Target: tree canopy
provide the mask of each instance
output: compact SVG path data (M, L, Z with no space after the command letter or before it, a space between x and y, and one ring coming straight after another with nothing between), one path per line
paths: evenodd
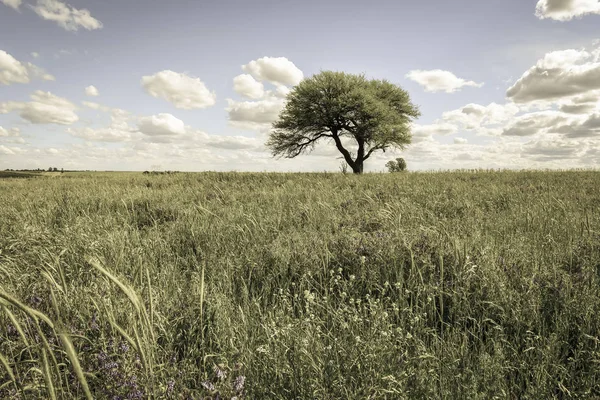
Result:
M286 105L273 125L273 130L266 144L274 156L293 158L301 154L310 152L321 139L332 140L354 173L362 173L364 162L376 151L385 151L391 147L403 149L411 142L410 124L413 118L417 118L420 114L417 107L411 103L408 93L401 88L385 80L367 80L364 75L355 75L342 72L323 71L299 83L288 95ZM352 151L344 147L342 139L347 137L352 139L356 151Z

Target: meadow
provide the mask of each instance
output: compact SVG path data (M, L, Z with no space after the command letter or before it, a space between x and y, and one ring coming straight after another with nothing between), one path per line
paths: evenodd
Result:
M168 175L144 175L140 173L66 173L53 178L0 179L0 399L562 399L600 399L600 174L592 171L462 172L371 174L180 173Z

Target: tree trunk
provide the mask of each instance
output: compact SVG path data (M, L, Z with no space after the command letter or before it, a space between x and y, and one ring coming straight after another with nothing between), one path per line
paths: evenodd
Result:
M364 155L365 150L364 149L364 141L361 137L356 137L358 145L358 148L356 160L354 160L354 165L352 165L353 170L354 174L362 174L363 172L363 166L365 158Z
M354 165L351 166L354 174L362 174L363 172L363 161L361 160L356 160L354 164Z

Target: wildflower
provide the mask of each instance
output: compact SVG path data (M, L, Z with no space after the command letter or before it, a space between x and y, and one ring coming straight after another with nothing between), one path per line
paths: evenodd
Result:
M93 330L99 330L99 326L97 322L97 314L98 313L94 312L92 319L90 323L90 329Z
M215 373L218 379L222 379L226 378L227 373L218 366L216 366L214 367Z
M42 299L39 296L35 295L30 299L30 303L34 306L36 307L38 306L42 303Z
M101 351L97 356L98 360L100 361L104 361L106 360L108 356L107 355L104 351Z
M244 375L239 375L241 376L236 377L233 387L235 392L238 393L242 392L244 388L245 380L246 379Z
M168 395L172 395L174 390L175 382L174 380L170 380L167 382L167 386L166 393Z
M121 342L119 346L119 350L123 353L127 353L129 349L129 345L127 343L123 342Z
M131 400L140 400L144 398L144 394L138 389L137 389L128 394L127 398Z

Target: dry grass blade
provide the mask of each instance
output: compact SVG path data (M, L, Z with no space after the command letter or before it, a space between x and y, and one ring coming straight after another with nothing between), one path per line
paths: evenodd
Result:
M0 290L0 297L16 307L20 309L27 314L33 319L36 320L40 319L47 323L54 330L54 325L50 319L44 314L25 305L18 300L12 296Z
M23 330L21 325L15 317L13 313L5 306L2 307L3 310L8 316L12 324L15 328L19 334L23 341L26 346L29 346L29 342Z
M86 397L89 400L94 399L89 389L83 370L80 365L79 361L78 356L71 341L69 337L66 333L60 333L58 336L65 351L71 363L78 380L82 387Z
M48 360L46 349L42 348L41 351L42 357L43 375L45 386L49 396L51 400L56 400L56 394L50 370L50 366Z
M132 304L135 308L138 313L142 312L141 311L140 301L139 298L133 289L123 283L117 278L102 266L98 260L91 258L88 262L95 268L111 281L117 285L121 290L129 299Z
M1 354L0 355L0 362L4 367L8 374L10 379L16 384L16 380L12 369L9 364L5 356Z

